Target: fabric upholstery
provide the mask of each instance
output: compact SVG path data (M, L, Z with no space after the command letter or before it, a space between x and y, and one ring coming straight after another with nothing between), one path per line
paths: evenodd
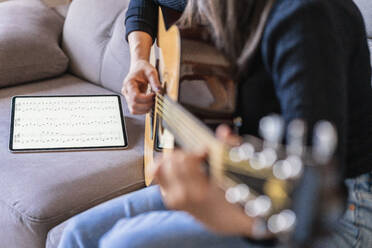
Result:
M372 1L370 0L354 0L354 1L357 5L362 13L363 16L365 21L368 37L372 39Z
M58 245L60 241L64 230L67 225L68 221L68 220L64 222L55 227L48 232L46 243L46 248L58 248Z
M371 58L371 66L372 64L372 39L369 39L368 42L370 50Z
M127 110L126 103L122 101L123 107L126 117L126 123L128 132L129 146L128 150L104 151L67 152L58 152L23 154L13 154L8 151L11 97L15 95L49 95L80 94L112 94L112 92L70 75L66 75L60 78L14 87L0 89L0 214L0 247L35 248L44 247L48 230L72 216L105 201L125 193L139 188L144 185L143 170L143 148L144 118L130 115Z
M355 4L356 3L360 10L364 18L368 38L368 42L371 53L371 66L372 64L372 1L370 0L354 0Z
M67 16L68 10L70 4L65 4L67 5L59 5L53 8L52 9L58 13L58 14L64 18Z
M44 79L62 74L67 69L68 63L68 59L59 46L59 40L62 33L63 25L63 18L48 8L39 0L13 0L0 3L0 87L18 84L35 80Z
M63 48L70 59L70 72L82 78L103 86L116 92L120 92L123 80L128 71L129 65L129 55L128 46L125 40L125 31L124 22L126 10L129 0L118 1L116 0L74 0L70 6L66 19L63 38Z

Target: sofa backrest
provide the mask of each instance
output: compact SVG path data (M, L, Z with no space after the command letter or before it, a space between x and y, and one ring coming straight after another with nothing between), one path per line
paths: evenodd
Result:
M69 69L71 73L89 81L119 93L121 89L122 82L128 71L130 63L128 46L125 40L125 15L129 0L74 0L71 4L66 17L64 28L62 45L63 49L70 59L70 64Z
M80 77L114 91L120 93L122 82L128 72L130 64L130 57L128 45L125 39L125 15L129 0L74 0L70 6L64 26L62 48L70 59L70 72ZM368 37L369 46L372 52L372 0L354 0L362 12L365 21Z
M370 50L372 53L372 0L354 0L354 1L358 6L361 11L365 21L368 39ZM371 56L371 65L372 63L372 54Z

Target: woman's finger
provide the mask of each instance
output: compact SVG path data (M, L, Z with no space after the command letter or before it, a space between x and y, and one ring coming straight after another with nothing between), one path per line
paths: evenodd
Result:
M140 88L140 84L142 84L142 83L135 80L130 80L125 84L123 89L123 93L126 97L126 98L132 102L139 103L148 103L153 101L154 99L154 93L147 94L143 92L141 92Z
M150 68L152 69L147 70L146 75L148 81L153 91L159 93L157 92L161 93L161 87L162 89L159 79L158 73L154 68Z
M155 159L154 165L152 167L152 171L150 171L150 174L152 174L154 179L153 181L157 183L162 186L165 186L166 184L166 178L165 178L163 165L164 161L162 156L159 156L159 157Z
M139 93L135 94L137 95L132 95L129 97L131 102L135 104L148 104L152 105L154 102L154 93L147 94Z
M218 126L216 130L216 137L222 140L223 140L230 136L232 132L231 128L227 125L226 124L222 124Z
M147 94L142 93L139 89L138 83L137 85L136 82L131 81L126 84L123 88L123 95L125 96L128 106L128 108L132 114L144 114L148 112L152 107L154 103L154 95L153 93Z
M148 113L151 109L154 103L150 103L146 104L133 104L129 106L128 106L131 113L134 114L144 114Z
M218 127L216 131L216 137L225 143L231 146L237 146L241 144L242 142L242 138L239 136L233 133L230 127L224 124L223 124L219 126Z
M158 164L158 168L156 171L155 176L156 180L163 189L165 192L169 192L169 189L174 189L175 185L176 186L175 182L177 179L175 174L172 169L172 159L170 155L164 155L164 153L160 161L160 164Z

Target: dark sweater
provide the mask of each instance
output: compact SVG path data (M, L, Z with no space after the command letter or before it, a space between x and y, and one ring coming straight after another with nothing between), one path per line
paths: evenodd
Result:
M245 68L238 85L239 89L237 113L244 119L241 133L257 134L259 118L274 112L281 113L287 123L295 118L303 118L311 128L316 121L323 119L329 120L336 125L339 136L338 156L340 163L340 170L345 169L346 177L354 177L364 173L372 171L372 98L370 54L368 48L364 23L360 13L352 0L277 0L272 10L265 28L258 52L249 68ZM155 38L157 21L157 5L163 5L179 11L184 10L187 0L132 0L127 14L126 23L127 34L136 30L145 31Z

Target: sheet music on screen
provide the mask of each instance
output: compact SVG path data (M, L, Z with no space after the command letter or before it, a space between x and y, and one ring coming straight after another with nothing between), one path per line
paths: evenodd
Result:
M126 147L126 136L119 96L57 96L55 97L15 97L13 100L13 111L12 150L53 149L66 149L120 147Z

